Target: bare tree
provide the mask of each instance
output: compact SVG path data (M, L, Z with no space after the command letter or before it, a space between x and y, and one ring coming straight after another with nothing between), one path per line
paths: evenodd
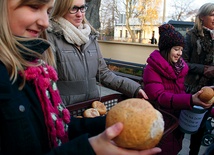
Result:
M109 40L114 39L114 29L116 24L119 20L119 16L121 15L121 11L120 4L117 3L122 0L110 0L112 1L107 0L103 0L101 1L100 14L101 27L100 31L101 33L101 38L103 33L108 39ZM124 15L124 10L126 9L122 10Z
M131 19L135 16L136 18L136 10L134 6L138 5L137 4L137 1L139 0L126 0L125 6L126 10L125 15L126 13L126 28L128 31L132 39L132 42L135 42L135 37L136 39L134 31L132 31L131 24Z
M103 34L108 35L108 36L113 34L114 32L114 26L117 21L119 21L119 25L123 27L124 26L125 26L128 33L131 38L132 42L136 42L137 41L142 42L142 39L145 38L146 32L152 31L153 27L153 25L158 25L161 23L162 13L162 5L163 0L110 0L112 1L106 0L102 0L102 8L100 8L101 27L102 33ZM170 11L173 11L171 15L173 20L183 20L189 17L191 17L196 13L197 9L194 9L191 5L191 3L195 0L173 0L175 1L171 1L171 7ZM121 15L123 14L126 16L120 16L120 19L122 19L122 23L119 19L119 15ZM125 19L125 23L123 23L124 18ZM139 40L135 39L138 38Z
M195 1L193 0L173 0L175 1L170 1L172 2L171 5L173 12L171 12L171 17L172 19L177 21L181 21L185 20L191 16L196 13L197 10L192 6L190 5Z

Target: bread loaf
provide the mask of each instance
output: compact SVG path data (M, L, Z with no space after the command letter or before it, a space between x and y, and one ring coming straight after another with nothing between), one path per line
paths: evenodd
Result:
M200 88L204 91L198 96L200 100L204 102L209 104L213 104L214 102L214 92L212 88L208 86L207 86Z
M124 126L124 127L121 133L115 138L112 140L119 146L125 148L141 150L151 148L157 145L159 142L163 134L164 128L164 123L163 118L161 113L155 109L153 107L148 101L142 99L132 98L133 99L128 99L120 102L111 108L106 117L106 127L108 127L118 122L122 122Z

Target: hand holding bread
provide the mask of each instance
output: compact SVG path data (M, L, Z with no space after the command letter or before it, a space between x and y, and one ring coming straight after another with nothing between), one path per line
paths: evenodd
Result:
M89 138L89 142L94 150L96 155L113 155L117 154L124 155L153 155L158 153L161 152L161 149L156 147L144 150L138 150L122 148L112 143L112 139L113 139L119 135L123 130L124 126L123 124L119 122L105 129L105 131L98 135L94 137Z

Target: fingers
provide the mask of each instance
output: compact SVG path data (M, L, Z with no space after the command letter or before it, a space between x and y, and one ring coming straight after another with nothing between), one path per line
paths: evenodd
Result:
M144 99L148 99L148 98L147 94L142 90L144 89L140 89L138 93L138 96L144 98Z
M103 139L105 136L105 139L109 141L110 140L111 140L117 136L118 135L119 135L123 128L123 124L119 122L117 123L112 126L108 128L107 128L103 134ZM138 154L141 155L153 155L158 153L161 152L161 149L157 147L156 147L154 148L153 148L145 150L139 151L135 150L131 150L127 149L129 150L122 148L117 148L121 151L119 151L120 153L125 155L125 154L129 153L127 154L134 155Z
M120 151L119 151L121 155L128 155L126 154L131 155L154 155L161 152L162 150L160 148L156 147L153 148L140 151L127 149L122 149L122 147Z
M144 99L149 99L145 92L143 90L143 95Z
M193 100L194 104L202 107L206 109L211 107L213 105L209 103L206 103L200 100L199 96L203 91L203 89L201 89L201 90L194 94L193 96Z
M140 154L141 155L153 155L161 152L161 149L157 147L150 149L141 151Z
M120 122L117 123L109 127L105 130L105 133L104 131L102 135L101 135L104 139L108 140L108 141L113 139L114 138L119 135L123 128L123 124Z
M133 155L152 155L161 152L161 149L156 147L156 148L149 149L140 151L138 150L133 150L122 148L119 147L113 144L111 140L117 136L119 135L123 128L123 124L120 122L117 123L109 127L102 133L95 137L90 138L89 141L90 143L97 155L104 155L115 154L128 155L126 154Z
M193 94L197 97L204 91L202 89L200 90L195 94Z
M204 108L207 109L211 107L212 105L213 104L205 103Z
M92 147L96 153L98 155L105 155L114 154L118 154L118 152L120 152L119 148L113 144L112 139L119 135L123 128L123 124L121 123L117 123L107 128L105 131L94 137L89 138L89 141Z
M209 86L213 89L214 89L214 86Z
M213 105L208 103L202 102L199 98L198 104L196 104L206 109L211 107Z
M204 71L204 75L209 78L210 78L214 77L214 66L209 66L205 67L208 68Z

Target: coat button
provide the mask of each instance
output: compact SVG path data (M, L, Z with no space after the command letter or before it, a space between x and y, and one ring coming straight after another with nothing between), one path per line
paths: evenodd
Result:
M25 111L25 107L22 105L20 105L19 108L20 111L23 112Z

